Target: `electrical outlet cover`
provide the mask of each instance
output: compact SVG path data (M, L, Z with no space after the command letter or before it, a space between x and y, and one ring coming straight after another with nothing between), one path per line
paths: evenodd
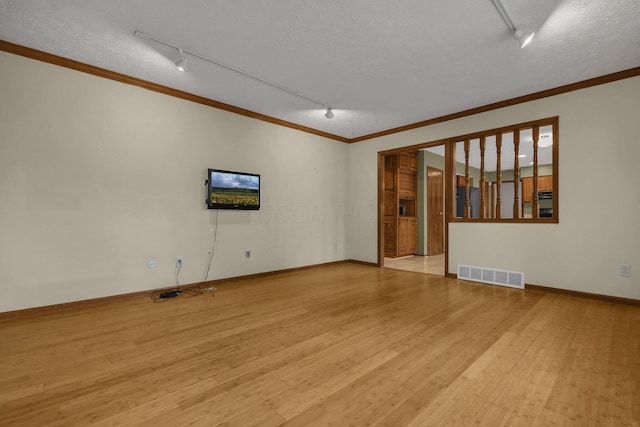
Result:
M621 277L631 277L631 266L629 265L619 265L618 270L618 275Z

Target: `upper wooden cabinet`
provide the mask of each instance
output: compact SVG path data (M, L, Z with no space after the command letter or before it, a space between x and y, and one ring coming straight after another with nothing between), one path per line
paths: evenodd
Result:
M401 153L397 155L399 160L399 170L403 172L411 173L415 174L417 171L417 152L409 152L405 153Z
M538 190L539 192L544 191L553 191L553 180L551 175L547 176L539 176L538 179Z
M463 175L457 175L456 178L456 184L458 187L462 186L462 187L466 186L466 177ZM473 178L471 177L469 177L469 185L472 186L473 186Z
M533 177L526 177L522 179L522 197L524 203L528 203L532 202L533 198ZM538 176L538 192L549 191L553 191L553 177L550 175L546 176Z

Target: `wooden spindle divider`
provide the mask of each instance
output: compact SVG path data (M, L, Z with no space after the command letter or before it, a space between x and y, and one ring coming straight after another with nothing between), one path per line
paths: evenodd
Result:
M513 218L519 218L520 209L520 205L519 190L520 185L519 156L520 133L519 129L515 128L513 133L514 149L514 197L513 214Z
M501 158L502 138L502 134L498 133L496 136L496 153L497 157L496 176L496 207L495 211L496 213L495 218L502 218L502 211L501 188L502 181L501 166Z
M539 130L539 126L535 125L532 132L533 138L533 183L532 206L532 217L535 219L539 218L539 209L538 186L538 150Z
M470 199L470 188L469 165L470 142L468 139L464 141L465 161L465 191L464 218L466 219L471 218Z
M451 173L450 177L453 181L453 191L447 186L447 197L452 197L454 202L450 203L449 220L464 221L479 219L484 222L541 222L545 223L558 222L556 214L557 210L557 135L558 117L548 118L448 139L447 165ZM540 166L541 156L547 153L541 144L541 138L546 138L546 128L552 128L553 146L552 158L550 164L543 160L544 165ZM473 152L477 140L481 164L471 167L470 160L475 160ZM521 152L529 155L529 137L532 143L532 159L527 158L523 165L520 160ZM513 180L513 187L505 187L507 200L503 200L503 183L510 185ZM494 166L487 163L492 163L494 138L496 159ZM474 186L472 175L480 183ZM464 149L464 171L461 164ZM505 162L502 161L503 148L505 151ZM475 191L480 191L476 199ZM458 163L455 155L458 151ZM541 205L544 213L541 217Z
M480 149L481 163L480 186L480 218L485 219L487 216L486 196L486 192L485 161L485 154L486 140L485 136L480 136Z

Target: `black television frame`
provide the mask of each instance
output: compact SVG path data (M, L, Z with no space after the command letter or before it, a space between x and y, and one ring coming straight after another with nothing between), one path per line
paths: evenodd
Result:
M261 188L261 178L260 174L234 171L220 169L208 168L206 184L207 186L207 198L206 202L208 210L209 209L247 210L260 210ZM257 204L227 203L216 203L212 202L212 196L215 194L219 194L220 192L215 193L215 188L233 188L231 187L214 187L212 181L213 173L236 175L242 177L257 178L257 182L258 186L257 191Z

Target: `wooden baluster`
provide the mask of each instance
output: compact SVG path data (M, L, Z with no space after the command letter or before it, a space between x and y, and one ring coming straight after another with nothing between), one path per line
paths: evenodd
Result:
M481 136L480 141L481 168L480 183L480 218L487 218L486 203L486 194L485 171L485 145L486 143L485 136Z
M514 197L513 214L513 218L519 218L520 209L519 186L520 181L519 160L519 148L520 140L519 138L520 134L519 129L514 129Z
M467 219L471 217L470 200L470 193L469 162L470 141L466 140L464 141L465 161L465 197L464 214L464 218Z
M532 206L532 217L535 219L539 218L539 209L538 186L538 151L539 129L537 125L533 127L533 183Z
M502 138L502 134L498 133L496 136L496 153L497 157L496 176L496 218L501 218L502 216L501 183L502 176L501 173L501 154Z
M457 179L457 163L458 163L456 154L457 148L457 142L449 141L445 144L445 159L449 159L449 163L445 161L445 170L453 171L453 173L448 173L445 183L445 206L447 218L457 218L457 208L459 201L457 197L457 188L458 184Z

